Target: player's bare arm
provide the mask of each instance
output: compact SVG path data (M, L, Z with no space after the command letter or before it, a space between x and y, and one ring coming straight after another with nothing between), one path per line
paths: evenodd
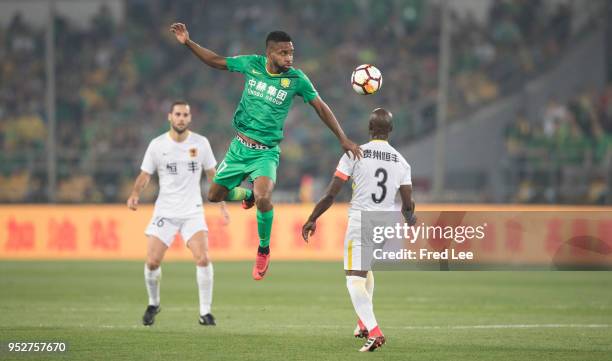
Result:
M175 23L171 25L170 30L175 36L180 43L186 46L201 60L210 67L221 70L227 70L227 65L226 58L217 54L209 49L203 47L191 40L185 24L179 23Z
M226 206L226 202L221 200L220 205L220 209L224 219L224 225L226 225L230 223L230 216ZM213 184L212 180L213 180L216 174L216 172L215 168L211 168L206 170L205 171L207 177L207 181L212 185Z
M328 186L325 194L319 201L315 206L312 212L307 221L302 228L302 235L305 242L308 242L309 236L314 234L316 230L316 220L328 209L329 209L334 202L335 198L340 191L342 187L346 181L338 177L334 176Z
M416 224L417 219L414 214L415 208L415 204L414 199L412 199L412 185L401 185L399 189L400 194L402 202L402 206L401 211L404 218L406 222L410 225Z
M336 136L345 152L351 152L356 159L360 159L362 155L361 150L358 145L350 140L345 134L332 111L326 103L322 100L320 95L308 103L313 107L320 118L332 131Z
M127 207L132 210L137 210L138 203L139 201L139 197L142 191L148 184L150 180L151 175L143 171L142 170L136 179L134 184L133 189L127 201Z

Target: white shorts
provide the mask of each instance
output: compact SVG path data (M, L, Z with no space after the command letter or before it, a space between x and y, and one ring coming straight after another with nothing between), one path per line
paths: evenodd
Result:
M200 231L208 232L208 228L205 220L204 215L200 215L188 218L167 218L154 215L145 231L145 235L150 236L154 236L158 238L169 247L171 246L177 233L179 233L186 244L194 234Z
M367 244L363 246L361 238L361 216L360 212L350 212L348 223L344 241L344 270L368 271L371 270L371 264L372 245ZM363 254L367 256L365 260L363 258ZM365 252L369 252L370 257Z

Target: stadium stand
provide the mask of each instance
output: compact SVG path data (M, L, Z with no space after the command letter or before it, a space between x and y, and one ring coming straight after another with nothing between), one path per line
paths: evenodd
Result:
M392 140L402 145L435 131L440 13L438 5L418 0L399 2L315 2L287 1L280 7L271 6L267 0L240 7L208 2L126 1L124 21L117 21L103 5L88 28L77 27L59 14L55 21L57 89L58 202L123 202L149 138L166 130L165 112L172 99L187 98L194 106L194 129L208 136L218 158L223 156L231 135L231 118L241 90L240 78L204 68L171 38L167 26L177 18L190 25L192 38L225 55L262 52L264 35L273 27L282 27L295 37L297 66L304 69L354 139L365 141L365 115L377 104L393 110L398 123ZM554 64L584 29L573 25L573 9L562 3L552 8L542 1L494 1L484 23L469 15L452 14L452 54L449 114L451 122L518 90L524 83ZM571 102L543 104L543 119L519 120L507 131L507 147L515 163L525 164L519 176L520 190L507 200L522 202L601 202L600 190L607 179L601 175L611 141L610 109L611 87L603 93L581 92ZM17 15L0 32L1 77L3 85L0 95L0 202L43 202L47 200L46 187L45 144L47 131L44 116L44 30L34 28ZM286 123L279 183L280 196L286 201L298 201L304 174L309 188L326 181L340 154L332 134L319 122L309 107L296 104ZM558 172L547 172L563 187L572 187L572 164L587 162L593 165L593 174L583 186L590 196L564 200L538 189L539 173L545 172L529 156L545 154L559 165ZM354 65L374 62L383 72L386 81L376 99L357 99L349 88L348 76ZM229 17L236 26L228 30L222 25ZM538 190L522 191L525 183Z

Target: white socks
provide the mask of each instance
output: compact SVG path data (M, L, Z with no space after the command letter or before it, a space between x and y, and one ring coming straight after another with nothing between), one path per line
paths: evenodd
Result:
M366 288L367 279L359 276L346 276L347 282L347 287L355 310L360 320L361 320L368 330L372 330L378 325L374 315L371 295ZM373 275L370 282L372 293L373 293L374 282Z
M196 266L196 276L199 293L200 315L205 315L210 313L212 300L213 286L213 267L211 262L209 265L205 267ZM151 271L145 263L144 272L145 283L149 299L149 305L159 306L160 302L160 291L161 267Z
M212 262L208 264L208 266L204 267L196 266L197 280L199 295L200 311L200 315L203 316L210 313L211 309L213 289L213 275L214 275Z
M372 271L368 271L366 281L365 288L366 286L366 292L367 290L371 302L373 302L374 284L374 278L373 273Z
M145 263L144 269L144 273L145 283L147 290L149 298L148 304L151 305L159 306L160 302L160 289L161 271L161 267L159 267L155 270L151 271Z

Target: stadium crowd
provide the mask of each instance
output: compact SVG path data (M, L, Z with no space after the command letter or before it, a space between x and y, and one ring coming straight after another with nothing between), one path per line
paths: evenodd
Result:
M517 170L516 179L519 185L513 200L520 202L549 202L602 204L609 203L608 194L608 182L612 165L612 82L603 91L591 89L582 91L567 102L560 102L552 98L541 114L540 119L531 120L520 114L514 123L509 126L506 132L506 146L513 168Z
M222 3L127 0L123 21L117 22L104 5L87 28L78 27L58 14L55 24L58 201L65 202L124 202L148 140L167 129L166 113L172 100L184 99L192 103L194 116L193 129L209 138L219 161L232 137L231 118L242 89L241 77L207 69L173 40L167 26L177 19L189 25L192 38L223 55L262 53L265 34L273 28L283 28L293 36L296 47L296 65L304 70L334 111L352 139L366 141L366 116L375 105L391 108L397 121L393 139L398 145L429 133L435 128L440 20L439 5L421 0L393 1L260 1L246 4L237 0L227 0ZM572 10L564 4L551 8L541 0L496 0L490 10L487 21L479 22L472 16L451 14L452 46L449 115L454 120L518 88L557 59L572 35ZM44 31L30 26L17 14L8 26L0 29L0 76L3 86L0 92L0 202L37 202L46 200L46 153ZM327 178L341 154L334 137L307 106L295 105L286 122L278 188L297 194L304 175ZM355 64L374 63L384 72L383 90L374 99L353 95L348 79ZM509 143L528 144L532 142L509 138ZM562 127L555 123L553 139ZM576 117L576 125L586 120ZM150 186L149 197L156 192Z

